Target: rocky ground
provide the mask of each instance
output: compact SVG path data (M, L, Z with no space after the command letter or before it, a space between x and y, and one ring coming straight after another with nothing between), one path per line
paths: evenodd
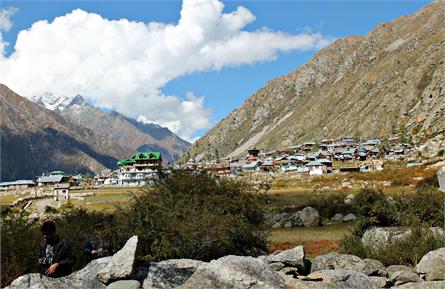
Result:
M135 289L139 288L150 289L165 289L170 288L193 289L229 288L240 289L270 289L274 288L317 289L395 288L412 289L438 289L445 288L445 247L430 252L422 258L415 268L400 265L384 266L380 261L368 259L362 259L356 256L343 254L331 253L317 257L311 260L306 257L303 246L298 246L292 249L256 258L243 256L226 256L210 262L204 262L186 259L166 260L135 268L135 255L138 239L136 235L129 239L124 247L113 256L94 260L81 270L77 271L66 277L55 279L50 278L34 273L21 276L12 282L8 289L54 289L83 288L100 289Z

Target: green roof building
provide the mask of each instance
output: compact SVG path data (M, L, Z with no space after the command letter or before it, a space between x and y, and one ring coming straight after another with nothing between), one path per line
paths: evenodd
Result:
M119 160L117 163L119 167L118 176L118 184L122 186L139 186L144 185L152 178L156 177L157 171L156 169L162 165L162 158L160 152L137 152L129 159Z
M138 166L142 165L155 166L159 166L162 164L162 160L161 153L159 152L137 152L129 159L119 160L117 164L121 167L124 166Z

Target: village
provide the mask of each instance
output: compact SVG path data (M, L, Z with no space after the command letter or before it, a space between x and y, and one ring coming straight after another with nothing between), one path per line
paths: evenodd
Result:
M400 141L399 136L393 136L383 142L378 139L370 139L359 141L350 136L344 136L337 140L325 139L319 142L309 141L298 145L290 146L283 150L276 150L268 152L263 152L256 148L249 149L246 157L237 159L229 158L207 161L198 161L191 159L184 164L163 165L161 152L137 152L130 158L117 161L117 170L105 170L93 177L79 174L73 175L60 171L54 171L38 177L34 180L21 180L0 183L0 190L17 190L38 187L52 188L54 198L57 199L62 196L65 200L70 198L70 190L82 187L140 187L145 185L157 176L160 169L167 172L172 169L183 169L191 171L205 170L207 173L219 176L241 176L256 172L271 174L296 174L319 175L335 173L353 173L383 170L385 160L399 159L411 154L413 150L411 145Z

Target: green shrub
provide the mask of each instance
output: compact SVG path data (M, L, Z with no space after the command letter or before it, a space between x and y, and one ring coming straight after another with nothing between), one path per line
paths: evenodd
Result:
M36 272L37 268L37 256L36 254L40 238L40 232L35 224L28 222L25 216L20 215L15 217L2 217L0 222L1 226L1 287L4 287L17 277L29 272Z
M266 234L264 220L265 205L262 196L254 193L250 186L242 182L223 178L219 179L204 173L191 173L180 171L173 171L171 175L163 175L150 187L145 188L143 192L134 196L128 208L122 208L117 210L114 226L115 234L114 242L127 239L132 233L139 236L139 256L146 260L159 260L173 258L190 258L204 260L209 260L229 254L244 255L255 254L266 250Z
M410 226L413 224L420 224L424 226L443 226L443 220L444 205L441 193L430 191L419 191L412 196L401 199L396 202L397 206L397 223L403 226Z
M329 219L337 213L342 212L351 212L354 210L352 204L345 204L344 199L345 201L346 194L342 193L334 193L336 194L331 194L327 196L323 196L321 199L314 201L312 206L319 211L319 213L322 219Z
M376 190L369 188L363 188L355 197L353 203L354 212L358 215L358 224L354 234L361 236L368 227L373 226L391 226L396 224L396 206L394 202L387 198L381 190Z
M361 243L361 238L352 233L345 236L341 241L341 249L343 253L355 255L364 258L369 258L379 260L386 266L399 264L402 265L415 266L425 254L431 251L443 247L443 238L433 233L428 229L422 229L419 227L415 227L410 235L391 244L380 244L373 247L365 246Z

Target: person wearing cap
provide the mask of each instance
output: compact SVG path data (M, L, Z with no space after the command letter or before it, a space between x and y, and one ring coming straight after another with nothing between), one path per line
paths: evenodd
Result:
M47 276L55 278L69 275L72 271L73 266L75 262L75 258L72 253L72 248L70 242L67 240L59 237L56 233L56 226L54 222L50 221L45 221L41 227L41 231L43 238L40 245L38 265L39 265L40 273Z

